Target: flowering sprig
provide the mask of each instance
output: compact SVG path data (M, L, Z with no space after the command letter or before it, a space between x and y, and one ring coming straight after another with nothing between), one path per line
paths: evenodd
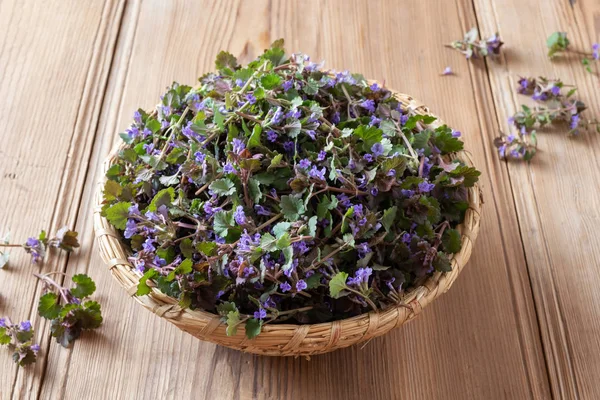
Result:
M519 78L517 92L523 95L529 96L538 103L543 105L532 107L525 105L508 120L513 125L515 132L507 135L503 134L494 140L495 145L498 149L499 155L503 158L523 159L527 161L531 160L536 153L537 143L537 131L550 125L555 125L560 123L568 125L568 135L576 135L582 130L588 130L593 127L600 133L600 121L581 118L581 114L586 108L585 104L573 97L577 89L573 86L566 94L563 89L569 87L560 80L552 80L542 77L537 78Z
M600 59L600 44L596 43L592 44L591 51L582 51L571 48L569 38L568 40L566 32L554 32L547 38L548 56L551 59L563 53L572 53L583 57L581 61L582 64L588 72L600 77L600 74L598 70ZM594 65L594 70L592 70L592 65Z
M304 54L286 55L279 40L254 61L242 68L233 55L222 51L217 57L216 72L202 76L198 89L174 83L162 97L160 105L152 112L135 111L132 125L121 135L126 144L107 173L102 214L120 231L133 252L129 259L140 277L137 296L161 292L179 300L180 307L205 310L220 315L231 336L243 326L249 339L259 334L264 324L281 322L312 323L335 320L399 304L404 290L435 271L449 271L451 254L460 251L460 236L455 228L461 222L468 204L466 188L474 185L480 173L452 157L464 147L458 131L434 123L435 118L416 113L384 87L349 72L326 71ZM331 291L342 271L349 277L342 295L334 296Z
M13 352L13 360L20 366L25 366L35 362L40 348L34 341L35 334L30 321L24 321L14 325L9 318L5 317L6 318L0 318L0 345L7 345Z
M504 43L501 41L498 32L486 39L479 39L479 33L478 28L474 27L466 33L463 40L457 40L446 46L457 50L464 54L467 59L480 56L485 57L489 55L496 55L500 54L500 48Z
M51 334L63 347L67 347L80 336L83 331L99 328L102 323L101 307L99 303L88 299L94 292L96 288L94 281L88 276L84 274L73 275L72 280L75 286L70 289L65 288L50 277L51 273L42 275L33 274L44 282L44 294L39 298L38 312L41 317L51 320Z
M52 238L48 238L46 232L42 231L37 237L31 237L23 244L11 244L8 234L0 243L0 247L21 247L32 256L32 263L37 263L44 259L48 248L58 248L68 252L70 252L80 246L77 239L78 233L65 226L57 231L56 235ZM9 261L9 253L4 252L0 252L0 269Z

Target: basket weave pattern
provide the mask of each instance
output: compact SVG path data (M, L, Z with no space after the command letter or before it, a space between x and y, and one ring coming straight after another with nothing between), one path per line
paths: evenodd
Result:
M461 232L462 247L460 251L451 257L452 271L446 273L436 272L420 286L412 288L404 294L402 305L333 322L308 325L276 324L263 326L262 331L256 338L248 340L242 331L234 336L227 336L225 326L218 315L202 311L180 308L177 300L165 295L155 288L148 296L135 296L141 274L137 272L127 260L130 251L120 239L120 235L101 214L105 173L115 160L120 149L116 149L103 164L102 177L96 193L94 215L94 227L101 256L109 268L112 275L127 292L146 308L185 331L200 339L243 351L262 355L283 356L306 356L328 352L362 342L381 335L415 318L423 308L440 295L448 290L469 259L479 230L482 201L479 184L467 189L469 206L466 212L464 222L456 228ZM417 114L430 115L428 108L407 95L396 93L396 98L402 103L402 107L414 110ZM467 152L462 151L453 156L463 161L466 165L473 166L472 161ZM437 119L431 126L435 128L443 123Z

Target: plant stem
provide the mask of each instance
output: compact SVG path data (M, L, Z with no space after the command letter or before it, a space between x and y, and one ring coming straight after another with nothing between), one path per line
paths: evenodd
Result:
M18 247L22 247L22 245L20 244L0 244L0 247L12 247L10 248Z

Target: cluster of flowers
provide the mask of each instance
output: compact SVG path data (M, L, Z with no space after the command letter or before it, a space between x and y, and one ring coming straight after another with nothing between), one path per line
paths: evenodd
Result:
M456 40L446 46L457 50L464 54L467 59L474 57L485 57L489 55L498 55L503 44L498 33L495 34L486 39L479 39L479 33L478 28L474 27L466 33L463 40Z
M401 102L387 89L349 72L324 71L305 54L286 55L279 40L254 61L243 68L232 55L221 51L216 60L217 72L202 76L197 89L173 83L153 112L136 111L132 125L121 136L125 143L106 177L103 214L120 231L133 252L129 260L141 276L138 296L157 290L178 299L181 306L218 313L228 325L228 334L235 334L238 326L244 326L248 337L256 336L265 322L313 323L341 319L400 303L403 291L421 282L435 271L450 271L450 255L459 251L462 244L456 226L461 223L468 205L467 188L475 184L480 172L450 157L464 147L458 131L433 124L435 118L419 114Z
M40 348L39 344L34 343L34 332L30 321L24 321L14 325L9 318L0 318L0 345L7 345L13 352L13 359L19 366L25 366L33 363L36 361L38 352Z
M582 118L581 114L586 108L584 103L574 98L576 88L572 87L565 93L566 84L559 80L552 80L542 77L537 78L519 78L517 92L522 95L529 96L541 106L532 107L522 104L522 110L517 112L509 119L509 123L515 128L515 132L507 135L502 135L495 140L495 144L501 157L529 160L536 154L537 140L537 130L546 126L559 123L568 124L569 128L569 134L575 135L594 126L600 133L600 122L596 120L589 120Z

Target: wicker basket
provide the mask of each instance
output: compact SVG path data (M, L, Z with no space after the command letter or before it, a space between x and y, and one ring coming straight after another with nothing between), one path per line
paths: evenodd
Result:
M118 152L117 148L103 164L102 178L98 185L96 196L94 216L94 227L101 255L114 277L125 290L146 308L197 338L246 352L275 356L306 356L328 352L353 345L381 335L415 318L423 308L441 294L448 290L469 259L479 229L482 201L479 185L469 188L468 193L469 208L467 209L464 222L458 228L462 238L462 247L459 253L453 255L451 262L453 271L445 273L436 272L424 282L422 286L414 287L405 293L402 305L377 312L371 312L343 320L309 325L295 325L289 324L265 325L257 337L249 341L241 331L236 336L227 336L225 326L218 315L202 311L195 311L179 307L177 300L163 294L156 288L148 295L139 297L135 295L141 274L135 271L127 259L130 249L120 240L120 236L100 213L102 205L105 172L111 165ZM403 108L409 108L420 114L430 114L428 108L407 95L395 93ZM466 152L462 151L454 156L472 167L472 160ZM435 127L444 124L437 119L431 126Z

